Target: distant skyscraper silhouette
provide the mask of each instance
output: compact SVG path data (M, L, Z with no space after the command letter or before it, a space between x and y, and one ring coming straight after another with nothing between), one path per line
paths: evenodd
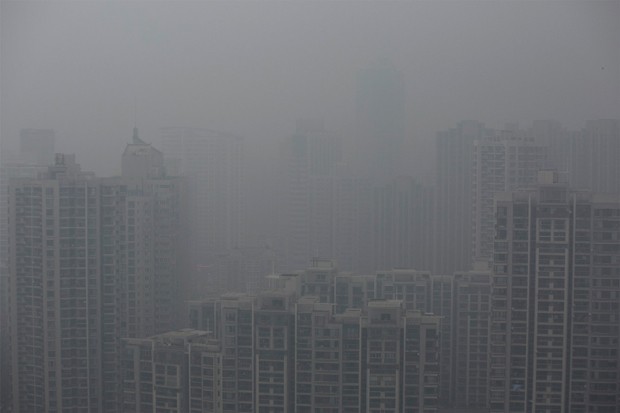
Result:
M244 204L242 199L243 177L243 139L236 135L200 128L169 127L161 129L162 149L165 158L166 166L170 173L187 177L189 218L191 223L190 234L191 244L190 259L192 267L193 288L194 298L199 298L209 293L219 293L215 291L209 291L208 281L215 268L211 266L219 256L225 256L231 249L242 246Z
M43 149L37 146L36 142L26 142L22 138L22 154L18 157L11 157L4 153L0 165L0 411L9 411L11 402L10 363L9 333L8 329L9 323L9 207L8 199L9 191L9 183L12 179L23 178L36 178L39 173L45 172L51 161L48 156L49 135L43 132ZM53 159L53 131L51 131L52 156ZM41 164L35 163L39 160L49 163ZM23 130L22 136L31 136Z
M334 258L335 254L336 197L335 186L338 178L337 167L342 157L341 141L326 130L321 120L299 120L295 134L282 140L280 145L279 186L280 234L279 251L282 259L277 268L282 271L293 271L306 268L314 257Z

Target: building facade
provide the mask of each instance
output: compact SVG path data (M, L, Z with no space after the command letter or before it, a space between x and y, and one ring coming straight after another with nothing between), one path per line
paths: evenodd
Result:
M570 182L572 187L583 189L588 189L595 192L612 193L620 193L620 167L617 160L620 155L620 119L600 119L588 121L583 129L573 135L571 149L571 161Z
M472 261L472 252L471 248L472 232L471 220L473 151L474 141L482 139L492 133L482 123L475 121L462 121L455 128L437 133L436 140L435 183L434 199L435 211L433 246L433 272L440 274L451 274L457 271L465 271L470 269Z
M491 332L490 401L491 412L613 412L620 408L620 358L618 353L620 309L620 200L618 196L571 191L565 184L559 184L553 173L543 173L536 189L503 194L497 197Z
M123 164L129 157L144 167L144 174L124 172L125 177L97 178L91 173L83 172L72 156L59 154L47 173L35 179L13 180L9 187L9 288L11 293L9 330L12 365L13 412L118 412L120 376L119 361L120 337L141 337L178 328L182 299L182 241L181 180L161 175L163 164L141 162L143 156L151 157L156 150L135 137L124 154Z
M538 171L544 168L546 159L546 147L536 142L531 138L523 137L519 130L504 130L494 135L474 142L472 178L472 253L474 261L491 260L493 253L494 221L494 194L535 185Z
M220 343L222 364L221 406L225 405L226 389L230 387L236 400L240 400L245 392L226 381L227 374L234 378L244 377L254 384L243 388L254 389L247 394L248 411L279 412L304 412L324 411L339 412L436 412L439 404L439 360L440 318L414 309L416 300L411 289L412 297L392 298L360 298L358 308L350 307L338 312L333 302L342 292L351 290L345 286L351 279L337 274L335 268L318 261L313 267L301 273L272 276L271 284L274 288L254 296L243 294L226 294L221 297L190 303L190 327L214 332ZM397 291L402 283L430 285L430 275L426 273L380 275L377 280L367 277L366 281L385 292L386 297ZM430 291L421 287L423 297L416 306L429 306ZM245 346L243 354L248 356L247 369L236 367L244 358L238 345L243 342ZM242 307L244 312L244 325L238 325ZM413 304L406 304L403 300L410 299ZM228 364L225 360L229 353L231 358ZM229 374L226 365L233 369ZM222 409L217 411L242 411Z

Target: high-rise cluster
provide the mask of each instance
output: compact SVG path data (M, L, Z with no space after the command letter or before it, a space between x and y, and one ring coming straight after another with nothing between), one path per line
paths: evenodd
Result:
M620 405L620 239L620 132L618 120L591 120L581 132L568 132L554 121L536 121L528 130L512 125L494 131L475 121L463 121L455 128L438 134L436 176L432 186L407 176L399 75L385 63L363 75L359 88L386 91L358 95L358 122L364 126L352 160L341 141L316 120L299 121L294 135L280 141L275 180L273 244L244 245L242 138L204 129L164 128L164 154L135 136L122 155L122 176L102 179L82 170L71 155L57 155L53 165L2 163L2 229L1 328L10 334L2 338L1 382L12 387L1 391L3 407L15 412L374 412L614 413ZM49 139L50 133L28 131L22 149L38 162L36 145ZM49 155L47 143L39 145L41 158ZM393 106L395 114L373 113ZM187 179L171 177L170 172L186 175ZM376 150L384 138L387 147Z
M345 288L347 277L341 278L335 267L316 261L314 267L302 272L271 277L273 288L258 295L231 294L190 304L190 318L193 331L186 330L142 340L125 340L126 360L122 363L130 370L124 375L125 411L149 411L165 407L175 412L200 410L208 404L214 412L313 412L317 410L333 412L437 412L439 392L439 317L412 309L401 299L367 297L360 308L350 306L340 313L333 304L337 288ZM377 296L392 297L391 284L416 286L418 274L380 274L375 279ZM217 358L217 368L199 368L205 359L210 363ZM142 349L152 350L149 359L138 362ZM172 365L180 364L182 359L189 366L183 376L183 370ZM200 337L200 343L189 343L182 337ZM210 384L202 393L196 384L206 382ZM419 274L423 281L430 285L429 274ZM163 396L169 393L179 396L174 401ZM160 344L167 341L171 343L166 349ZM428 296L418 306L427 305ZM191 360L203 360L197 364Z
M73 156L58 154L46 173L36 178L13 180L9 187L10 290L11 294L9 331L12 368L12 412L65 412L69 411L118 412L119 359L120 338L145 336L164 332L177 327L182 306L182 228L182 180L165 176L161 153L138 138L135 133L123 156L123 176L113 178L96 178L93 173L83 172Z

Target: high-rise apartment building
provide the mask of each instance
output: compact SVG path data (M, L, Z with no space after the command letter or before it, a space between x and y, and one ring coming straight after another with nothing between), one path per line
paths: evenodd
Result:
M313 258L335 258L336 198L335 186L337 181L337 167L342 157L341 142L327 131L321 120L298 120L296 134L283 140L280 146L280 186L279 202L280 218L279 250L281 258L277 268L282 271L296 271L306 268Z
M452 345L451 359L452 371L450 375L450 391L453 405L471 409L475 411L487 411L489 404L489 368L491 305L491 288L492 274L486 263L475 263L473 270L466 272L459 272L454 274L454 312L450 320L452 329L451 339L449 343L442 343L442 355L444 345Z
M454 331L455 321L455 309L456 305L454 293L454 275L433 275L431 279L432 287L430 300L431 310L434 315L441 317L440 330L440 363L439 367L440 371L439 399L442 406L449 406L453 404L454 398L454 383L455 379L454 368L454 356L456 344Z
M472 197L472 248L473 256L476 261L492 259L493 250L494 226L494 195L499 192L508 191L530 186L536 184L537 172L545 167L546 153L546 147L536 142L531 138L524 137L520 130L504 130L493 136L474 141L473 150Z
M620 193L620 164L618 160L620 156L620 119L600 119L588 121L585 128L573 137L571 156L571 185L576 188L589 189L596 192L613 193Z
M471 248L472 230L471 222L473 150L474 141L482 139L492 133L482 123L475 121L462 121L455 128L438 133L436 139L436 153L435 174L436 178L434 195L435 215L435 224L433 244L433 272L439 274L451 274L456 271L464 271L470 268L472 261L472 252Z
M208 332L186 329L185 330L173 331L146 338L122 339L122 357L123 375L121 412L143 413L165 411L169 413L196 413L221 411L221 406L218 402L218 393L222 390L219 386L221 377L221 356L219 344Z
M221 351L219 357L220 364L218 365L220 380L214 404L220 406L220 410L213 410L229 413L253 411L255 390L254 383L254 373L256 368L254 363L255 347L255 314L256 304L255 297L246 294L234 293L223 294L220 298L212 298L199 302L191 302L189 306L190 324L193 328L200 326L213 335L218 341Z
M432 286L432 278L430 272L423 271L397 269L390 271L377 273L374 278L375 282L375 299L400 300L406 310L415 310L423 312L431 312L432 308L431 298Z
M375 298L375 290L376 284L374 275L358 275L347 273L340 273L335 278L335 284L334 288L335 294L335 312L339 314L344 312L348 309L360 309L366 312L368 302Z
M566 184L557 183L557 176L549 172L540 173L538 188L497 195L496 203L496 226L492 304L490 382L490 406L492 412L614 412L620 408L620 358L618 350L620 335L620 202L619 196L569 190Z
M192 269L193 298L199 298L208 294L208 283L218 265L213 265L218 256L226 255L233 248L242 247L243 227L243 139L238 136L208 129L175 127L161 129L162 150L169 173L187 178L188 214L191 225L189 236L191 240L190 260Z
M72 155L57 155L55 164L37 179L12 180L9 191L10 291L10 322L13 412L117 412L119 405L119 346L121 337L139 337L169 330L179 325L178 311L182 301L180 293L182 274L181 243L182 235L181 180L162 175L161 154L135 136L123 155L124 176L113 178L96 178L93 173L82 172ZM124 169L134 161L145 168Z
M365 410L372 413L389 412L436 412L438 407L439 363L439 318L435 316L423 316L418 312L405 312L401 301L395 300L369 302L368 307L365 350L366 372L365 380L367 388Z
M10 357L8 328L9 318L8 290L9 286L9 267L8 260L9 256L8 233L8 190L10 180L18 178L36 178L38 174L46 171L48 166L53 164L55 135L54 131L50 129L24 129L20 131L19 154L10 154L3 150L0 162L0 411L8 411L11 403L11 386L9 374L10 368Z
M353 303L360 303L358 308L351 307L338 312L334 304L340 294L357 290L357 277L337 274L334 267L317 261L313 267L303 272L271 276L271 283L275 288L257 295L235 294L190 303L190 323L192 327L214 332L221 347L221 403L226 403L226 391L231 391L236 400L247 399L252 411L285 412L289 411L308 412L320 411L341 412L432 412L437 410L439 395L439 318L412 308L430 306L430 277L429 273L395 272L359 278L383 292L376 298L374 292L363 297L355 293ZM250 383L238 388L241 377ZM415 288L419 283L420 297L416 298ZM253 389L247 396L244 389ZM347 289L348 282L356 285ZM235 363L244 363L245 367L240 367Z
M120 240L112 236L115 225L122 216L115 206L120 195L119 187L105 187L90 174L83 173L72 157L57 155L55 166L49 168L48 175L39 179L15 181L10 185L10 287L11 295L10 328L12 360L13 412L112 411L116 408L115 395L117 375L115 361L117 353L115 339L121 335L118 308L121 307L118 276L114 263L121 260ZM103 216L102 205L108 205Z
M122 156L122 176L114 181L114 177L107 180L128 190L123 200L126 217L126 272L127 337L145 337L165 332L184 324L184 307L183 298L189 295L189 288L185 274L188 273L186 252L188 245L185 235L188 230L185 182L182 178L168 176L165 170L162 153L152 146L140 140L135 129L132 143L128 144ZM122 225L118 233L124 232Z
M360 316L359 312L346 323L343 318L333 318L333 306L329 303L321 303L317 297L301 297L297 302L295 311L296 335L295 352L296 368L295 373L296 395L296 412L312 412L318 409L325 412L358 411L362 402L360 397L361 357L359 339L361 333Z
M9 183L12 179L27 178L36 178L38 174L47 170L47 166L28 165L17 161L3 159L0 165L0 411L9 411L11 396L10 370L9 325L9 221L8 217L9 209Z

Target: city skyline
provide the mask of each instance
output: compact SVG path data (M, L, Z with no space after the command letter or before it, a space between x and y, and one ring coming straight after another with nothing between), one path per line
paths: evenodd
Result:
M431 170L434 134L464 119L476 119L495 129L508 122L530 123L537 119L554 119L574 131L590 119L619 117L620 70L617 40L619 6L616 1L582 2L491 3L474 1L461 4L416 2L381 4L280 4L272 1L253 4L197 3L60 3L2 2L2 24L2 124L0 128L2 150L17 152L17 138L22 128L53 128L56 132L56 146L61 153L73 151L99 175L116 175L121 168L114 155L124 147L125 131L139 125L144 137L156 137L160 128L170 126L202 127L225 131L247 138L253 155L270 158L260 147L289 134L298 118L324 118L327 129L349 141L354 138L356 77L377 60L388 59L402 75L406 90L406 138L417 143L413 160L416 174ZM86 148L96 149L98 156L91 154Z
M620 1L459 2L223 2L42 2L0 1L0 412L20 413L618 413L620 405Z

